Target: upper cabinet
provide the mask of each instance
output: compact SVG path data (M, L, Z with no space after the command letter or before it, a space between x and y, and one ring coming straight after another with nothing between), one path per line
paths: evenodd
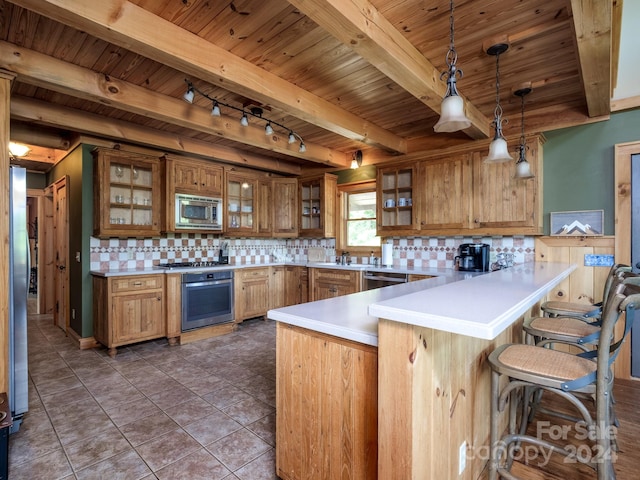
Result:
M166 175L173 183L173 193L182 193L199 195L209 197L221 198L222 194L223 168L219 165L212 164L211 162L187 159L172 159L167 161L167 173L172 172L174 175Z
M256 220L256 203L258 192L258 179L247 174L231 171L227 171L225 175L225 217L223 225L227 234L234 235L249 235L254 236L258 231L258 224Z
M333 238L336 234L336 224L337 180L337 176L327 173L326 174L308 177L303 177L298 180L299 201L299 236L325 238Z
M298 180L295 178L275 178L271 180L271 200L270 204L266 206L266 214L271 216L271 223L272 229L271 233L273 237L285 237L289 238L298 236L298 204L297 200L298 192Z
M95 149L94 154L95 159L94 204L94 235L98 237L123 237L160 235L162 202L161 195L161 165L159 159L150 156L109 149Z
M420 213L420 225L421 233L426 234L431 232L440 234L448 230L460 230L470 227L472 188L471 161L472 154L459 154L451 157L422 161L419 166L418 186Z
M531 166L531 170L535 177L531 179L518 179L514 177L515 169L515 160L510 162L493 164L484 163L482 159L483 155L477 152L473 154L473 228L484 233L519 234L541 234L543 229L541 210L542 186L542 145L539 137L534 137L527 140L527 159Z
M415 232L418 228L417 219L417 201L414 197L414 193L418 191L416 187L417 177L417 167L415 162L399 166L387 167L382 167L377 170L377 231L380 236L395 235Z

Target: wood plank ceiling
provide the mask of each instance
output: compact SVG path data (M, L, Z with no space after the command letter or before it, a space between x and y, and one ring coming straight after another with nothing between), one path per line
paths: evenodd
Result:
M464 132L434 134L433 129L446 86L438 74L446 69L445 58L449 43L449 0L100 0L0 0L0 68L16 75L11 96L12 140L62 151L81 137L148 146L161 151L183 153L290 174L316 168L347 168L354 150L363 150L366 164L490 137L495 100L495 57L487 55L482 46L493 39L508 39L511 48L500 57L501 104L509 121L503 128L513 150L520 132L520 99L511 93L527 81L535 88L526 99L526 130L533 133L607 118L611 86L611 2L598 0L457 0L455 6L455 45L464 77L457 82L473 124ZM222 107L222 117L211 117L212 101L197 94L193 106L182 101L187 79L212 98L241 109L263 108L263 116L294 130L304 141L307 151L300 154L298 143L287 143L288 131L276 126L274 135L265 135L263 121L251 117L249 127L239 126L240 112Z

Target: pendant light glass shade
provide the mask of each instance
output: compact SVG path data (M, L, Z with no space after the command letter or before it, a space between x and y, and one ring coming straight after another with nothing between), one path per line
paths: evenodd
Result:
M13 142L9 142L9 151L12 156L17 157L22 157L26 155L30 150L30 148L26 145Z
M534 178L534 174L531 171L531 167L529 163L526 159L524 155L525 154L521 154L520 158L516 164L516 169L515 178L524 179Z
M218 102L216 101L213 106L211 113L212 116L215 116L220 117L221 115L221 111Z
M194 100L195 94L194 90L190 85L187 90L183 96L183 98L187 103L192 104Z
M448 70L441 73L440 79L447 75L447 90L442 102L441 107L440 117L438 121L434 126L435 133L448 132L454 132L465 129L471 126L471 121L466 117L464 109L464 101L457 91L456 84L456 76L459 75L461 79L464 72L456 67L457 59L457 55L454 44L454 4L452 0L450 2L450 45L445 58Z
M513 157L509 154L506 140L502 136L496 135L491 143L489 147L489 152L488 156L483 159L485 163L502 163L507 162L513 160Z
M439 120L434 126L434 131L438 133L443 132L453 132L465 129L471 126L471 122L466 116L464 112L464 100L458 95L453 96L448 96L443 99L441 106L441 115Z

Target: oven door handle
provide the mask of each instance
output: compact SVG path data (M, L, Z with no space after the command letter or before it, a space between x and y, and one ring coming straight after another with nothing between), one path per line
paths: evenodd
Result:
M201 282L193 282L183 283L182 285L187 288L194 287L198 287L215 285L228 284L233 282L233 280L231 279L224 279L220 280L216 280L214 281L209 280Z
M407 283L407 280L406 275L404 278L390 277L383 276L367 275L362 276L365 280L369 280L386 281L397 283Z

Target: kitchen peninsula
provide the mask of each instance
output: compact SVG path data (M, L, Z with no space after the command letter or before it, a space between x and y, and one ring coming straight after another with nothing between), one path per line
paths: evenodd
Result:
M453 272L422 281L269 311L268 317L277 321L277 429L276 434L277 474L287 480L302 478L334 478L334 472L349 472L350 478L454 478L477 479L488 458L481 454L488 444L490 371L486 363L487 356L499 344L521 340L521 318L575 269L575 265L539 262L523 264L505 270L474 276ZM459 458L461 448L466 458L466 468L459 474Z

